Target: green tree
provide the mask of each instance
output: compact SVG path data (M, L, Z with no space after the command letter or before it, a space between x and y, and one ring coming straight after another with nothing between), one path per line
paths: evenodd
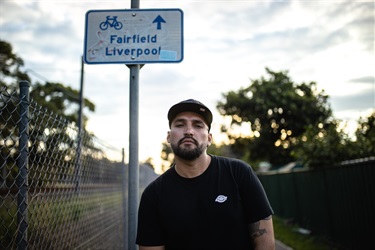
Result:
M355 153L356 158L362 158L366 157L375 156L375 110L374 112L367 117L368 118L362 118L362 116L359 120L358 127L355 133L356 139L354 143L354 149L352 152L354 151Z
M43 84L38 82L32 84L30 92L30 97L39 104L51 111L67 119L72 122L78 121L78 113L79 107L78 103L79 99L79 91L57 82L47 82ZM0 40L0 88L6 88L8 93L18 90L18 84L21 80L25 80L31 83L31 80L27 72L22 70L24 63L23 59L14 53L11 44L4 41ZM95 105L88 99L84 97L84 107L93 113L95 110ZM84 126L86 123L88 117L84 116Z
M344 161L375 156L375 111L372 114L365 118L360 118L358 122L358 126L355 134L355 138L351 138L347 133L345 133L339 120L333 120L325 124L320 123L318 126L308 126L304 134L299 137L295 148L292 153L294 157L310 167L315 168L327 167L336 165Z
M11 91L15 90L15 86L14 82L18 82L22 80L30 81L29 76L25 72L20 69L24 64L23 60L14 53L11 44L4 41L0 40L0 88L6 87L10 88Z
M352 142L348 136L344 131L344 128L340 128L340 120L333 120L323 124L323 123L307 126L306 131L299 137L292 153L293 156L305 165L314 168L330 167L339 163L342 161L347 160L351 152L351 148Z
M266 67L267 77L261 77L260 79L252 80L250 86L223 94L224 101L218 102L217 107L221 115L232 117L230 128L234 129L236 124L241 126L244 123L250 123L250 136L247 138L237 136L227 128L222 129L227 132L228 136L233 142L232 146L234 152L241 154L242 158L253 164L260 161L269 161L272 165L277 166L282 165L294 160L294 158L291 154L299 138L306 130L310 126L317 126L317 124L326 124L332 115L332 111L327 101L329 96L324 94L324 91L318 91L315 82L304 83L298 84L294 83L288 75L288 71L274 72Z
M44 85L38 82L33 85L30 93L30 97L39 104L58 115L63 117L72 122L78 122L79 100L79 91L72 88L56 82L46 82ZM84 98L84 102L83 106L90 111L95 111L95 105L88 99ZM83 127L85 127L87 121L87 117L83 115Z
M54 162L74 162L78 143L77 136L69 127L73 122L77 124L79 106L78 102L79 91L66 86L60 83L47 82L44 84L38 83L32 83L30 78L26 72L21 70L24 65L23 59L14 53L11 45L4 41L0 41L0 85L1 89L0 104L1 119L0 120L0 146L1 152L0 163L1 167L6 165L16 174L16 168L12 167L14 165L18 152L17 148L18 132L17 128L19 119L19 115L17 99L14 94L18 89L18 85L21 80L25 80L31 83L30 98L32 102L36 102L39 105L30 105L36 109L30 110L29 141L29 156L31 161L35 164L48 164L50 168L54 167ZM84 135L86 148L93 148L92 136L84 129L87 119L84 115L83 131L82 135ZM84 107L91 111L95 111L95 105L89 100L84 98ZM37 183L30 183L30 185L44 185ZM9 174L7 178L13 178ZM54 114L55 118L50 119ZM32 167L33 171L37 167Z
M172 164L174 160L174 158L173 153L171 148L167 142L163 142L162 145L161 157L162 161L162 171L164 172L168 169L169 169Z

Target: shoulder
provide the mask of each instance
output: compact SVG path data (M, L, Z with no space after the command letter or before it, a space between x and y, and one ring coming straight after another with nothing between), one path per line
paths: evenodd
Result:
M213 162L220 167L229 168L232 170L243 171L252 171L252 170L251 166L247 163L241 160L234 158L225 157L221 156L211 155L212 159Z
M224 173L224 172L229 176L230 176L234 179L237 184L241 185L253 180L256 176L256 175L251 166L247 163L245 161L234 158L231 158L219 156L212 156L212 160L219 172Z
M248 165L247 163L241 160L234 158L227 157L214 155L211 155L212 158L215 159L220 162L228 163L243 164Z
M160 191L162 187L165 183L170 181L174 178L175 172L174 168L172 167L158 177L147 186L144 191L142 195L148 196L151 195L156 195L161 192Z

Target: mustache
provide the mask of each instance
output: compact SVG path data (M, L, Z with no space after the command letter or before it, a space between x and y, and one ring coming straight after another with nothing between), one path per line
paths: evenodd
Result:
M180 140L178 141L178 145L181 145L182 144L184 140L188 139L192 141L194 141L192 142L196 145L198 145L198 143L193 137L189 136L186 136L184 137Z

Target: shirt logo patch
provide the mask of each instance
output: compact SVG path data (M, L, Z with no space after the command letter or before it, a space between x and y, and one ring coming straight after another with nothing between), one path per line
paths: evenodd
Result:
M216 199L215 198L215 202L222 203L223 203L227 200L227 196L223 195L218 195Z

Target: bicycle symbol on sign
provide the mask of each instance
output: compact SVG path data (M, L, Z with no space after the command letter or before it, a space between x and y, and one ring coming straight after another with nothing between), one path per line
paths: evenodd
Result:
M123 26L123 24L122 23L117 21L117 16L112 16L114 17L108 16L106 17L106 21L101 22L99 27L100 27L101 30L105 30L109 27L112 27L116 29L116 30L120 30Z

